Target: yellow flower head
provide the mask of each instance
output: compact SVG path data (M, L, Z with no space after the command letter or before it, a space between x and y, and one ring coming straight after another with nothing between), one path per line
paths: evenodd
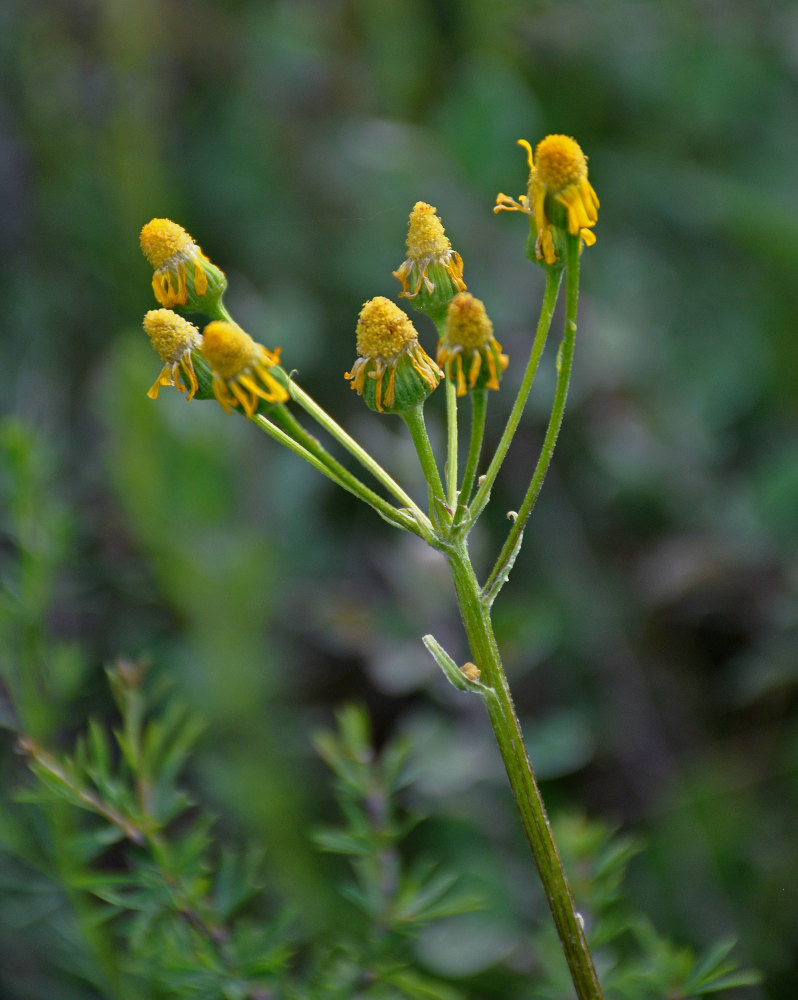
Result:
M358 357L345 377L351 381L351 388L363 396L368 406L380 412L404 410L421 402L439 383L442 373L438 367L420 346L415 328L407 315L387 298L379 296L366 302L359 315L356 332Z
M398 296L413 300L414 307L433 316L443 314L449 301L456 292L465 290L462 258L452 247L434 207L423 202L417 202L410 213L407 240L407 258L393 274L401 283L402 289Z
M164 366L158 378L148 392L148 396L153 399L157 398L161 386L173 385L190 400L198 390L198 383L192 361L192 350L198 349L201 345L199 330L192 324L169 309L162 308L147 312L143 321L143 328L150 338L151 344L162 360Z
M269 370L279 363L280 348L271 352L255 341L237 325L223 321L213 321L204 328L202 343L202 351L213 375L213 393L227 413L239 403L248 417L253 416L261 399L271 403L285 402L289 397L287 390Z
M590 229L597 223L599 200L588 179L587 159L576 141L565 135L549 135L539 142L533 157L531 145L524 139L517 142L526 149L530 173L527 188L527 194L515 200L501 193L497 197L494 212L504 210L521 211L533 218L536 231L535 256L547 264L557 263L558 255L552 236L552 227L564 226L572 236L580 236L586 246L595 244L595 235Z
M177 306L199 308L204 303L218 300L226 286L226 279L222 271L210 262L185 229L168 219L153 219L143 227L140 236L141 249L154 271L152 286L157 300L164 308Z
M449 362L449 374L456 382L458 396L462 396L469 390L477 388L499 389L499 379L509 362L508 357L501 353L501 346L493 336L493 325L487 314L483 303L465 291L452 298L448 308L444 336L438 343L437 362L444 369Z

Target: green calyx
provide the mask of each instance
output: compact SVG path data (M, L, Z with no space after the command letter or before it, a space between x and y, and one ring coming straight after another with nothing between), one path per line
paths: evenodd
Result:
M189 261L186 265L186 287L188 295L184 309L191 312L203 312L208 313L221 299L227 287L227 280L223 271L207 260L203 260L195 264Z
M444 321L449 303L454 296L465 287L461 280L459 284L452 278L448 265L434 261L427 266L425 274L433 291L428 290L426 281L422 279L418 293L413 296L406 296L414 309L430 317L437 325ZM415 276L411 273L411 279Z
M542 255L538 257L538 236L534 218L530 218L530 228L525 247L525 256L531 261L547 270L554 269L559 270L564 266L566 258L566 242L568 234L567 225L567 209L551 195L547 194L544 203L544 208L549 224L548 228L557 260L553 263L548 263Z
M213 384L213 375L204 357L198 350L193 350L191 354L192 363L198 386L193 398L199 400L214 399Z
M366 362L363 382L362 395L368 407L376 412L402 413L417 406L424 401L437 386L441 376L440 370L418 345L388 364L376 359L370 359Z

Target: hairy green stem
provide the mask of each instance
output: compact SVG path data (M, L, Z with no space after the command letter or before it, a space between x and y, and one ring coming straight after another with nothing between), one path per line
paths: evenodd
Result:
M385 489L396 497L402 505L410 510L422 529L430 530L431 526L429 520L415 502L373 457L339 425L336 421L289 377L287 383L291 398L296 402L352 455L365 468L382 484Z
M435 526L442 531L447 530L451 513L446 506L446 496L437 465L427 432L423 412L423 403L399 413L409 430L428 486L430 518Z
M488 390L483 388L471 390L471 425L469 446L463 478L459 494L455 528L461 523L467 511L467 507L476 479L483 442L486 419Z
M429 532L425 532L415 519L404 511L399 510L366 486L328 455L323 457L306 447L262 413L256 413L250 419L274 439L288 448L334 482L366 503L378 512L383 518L394 526L407 529L430 541L431 538L431 524Z
M458 454L458 427L456 387L455 382L451 377L450 368L451 362L447 362L445 374L446 407L447 415L447 460L446 469L447 501L451 510L455 509L457 502Z
M521 728L501 661L487 606L466 551L465 542L461 541L449 549L446 554L453 576L458 602L474 660L481 673L479 681L491 691L484 699L526 834L579 1000L602 1000L603 996L580 917L577 912L526 747Z
M388 521L396 526L405 528L424 538L428 538L429 534L413 517L398 509L368 487L349 470L334 458L313 435L306 430L286 407L276 406L269 415L283 430L307 451L325 465L329 471L329 477L335 481L343 488L366 502Z
M511 529L485 585L485 592L494 595L506 580L510 563L518 547L521 535L538 497L551 461L562 423L572 368L575 342L579 281L580 236L567 236L566 314L563 338L558 354L558 373L552 408L542 448L529 486Z
M493 458L482 480L470 509L469 524L473 524L489 500L491 489L509 448L518 426L537 371L547 338L558 296L562 275L562 268L547 268L543 300L535 336L526 369L515 401Z

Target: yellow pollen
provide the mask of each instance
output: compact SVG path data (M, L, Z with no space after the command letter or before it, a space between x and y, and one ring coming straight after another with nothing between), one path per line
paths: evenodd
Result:
M358 354L362 357L380 358L389 361L397 357L417 340L417 333L409 317L389 299L379 296L366 302L359 315L356 332Z
M451 252L451 243L445 235L445 230L436 213L436 208L423 202L417 202L410 213L407 240L408 258L413 259L419 259L435 257L441 257Z
M174 365L193 349L199 348L201 342L198 329L185 319L168 309L156 309L146 313L143 322L143 328L148 335L152 345L165 365Z
M461 671L467 680L474 682L479 680L481 676L481 671L474 663L469 661L463 664L461 668Z
M153 219L143 227L140 236L140 243L143 254L155 271L165 265L177 255L189 256L198 250L191 237L184 228L168 219Z
M586 158L577 142L568 136L555 134L547 136L537 144L534 159L535 167L540 181L552 194L556 194L587 177L587 163Z
M259 345L244 331L234 324L223 321L212 321L203 329L202 350L211 368L216 375L226 381L235 379L259 361Z
M469 349L479 348L488 344L492 338L493 325L487 314L483 303L467 292L461 292L452 299L448 308L446 328L446 339L450 347L461 347Z

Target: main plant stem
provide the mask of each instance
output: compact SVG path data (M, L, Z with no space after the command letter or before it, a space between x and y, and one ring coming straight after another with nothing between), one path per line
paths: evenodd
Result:
M453 577L459 605L474 660L481 672L480 680L492 693L484 699L526 834L579 1000L604 1000L580 917L577 913L562 863L552 833L544 804L529 757L494 635L489 611L472 566L463 540L445 552Z

